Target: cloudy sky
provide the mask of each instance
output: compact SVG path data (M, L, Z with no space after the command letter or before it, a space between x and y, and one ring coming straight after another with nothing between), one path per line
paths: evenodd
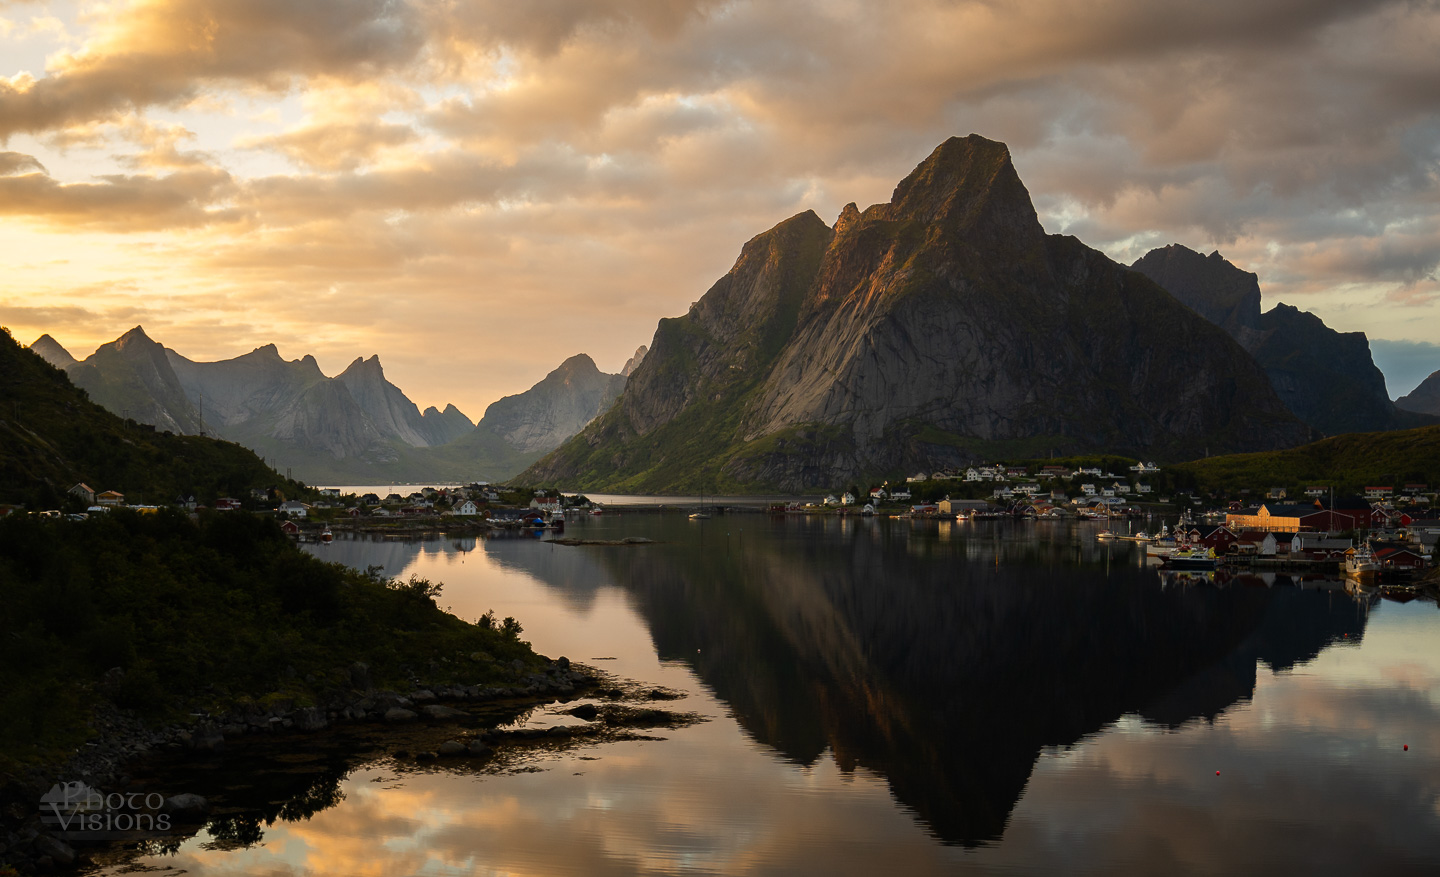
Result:
M523 390L572 353L586 352L610 372L652 336L657 319L682 313L729 267L747 238L806 208L831 222L844 204L885 202L896 182L944 138L974 132L1008 143L1047 230L1072 234L1126 263L1167 242L1220 252L1260 277L1267 308L1281 301L1315 312L1334 328L1367 331L1396 396L1440 364L1440 0L957 0L712 2L699 0L118 0L103 2L0 2L0 320L25 344L47 331L80 357L134 325L194 360L226 359L273 341L287 359L313 352L331 375L357 356L378 353L391 379L423 406L453 401L474 418L498 396Z

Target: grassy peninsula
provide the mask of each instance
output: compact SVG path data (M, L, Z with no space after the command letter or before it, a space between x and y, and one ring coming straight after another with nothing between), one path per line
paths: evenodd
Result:
M121 510L78 522L17 515L0 522L0 640L0 767L51 762L85 741L92 712L105 700L155 723L178 720L197 710L217 711L280 697L300 705L321 702L328 692L348 687L347 669L356 661L367 663L375 686L408 690L416 682L477 684L514 677L513 660L534 668L541 661L522 640L515 620L467 622L441 610L434 600L441 586L421 579L398 581L320 561L294 547L273 520L238 512L206 514L196 522L177 510L143 515Z

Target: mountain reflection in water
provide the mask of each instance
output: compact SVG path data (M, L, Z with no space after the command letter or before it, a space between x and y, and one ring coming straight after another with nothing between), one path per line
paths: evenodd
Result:
M730 550L699 551L675 541L638 550L585 549L636 598L662 659L687 662L756 740L807 766L830 751L843 771L862 766L886 777L895 796L946 842L970 845L1000 837L1042 748L1073 744L1131 712L1167 727L1214 715L1254 692L1257 660L1281 670L1313 657L1329 643L1361 637L1366 616L1349 597L1288 588L1159 587L1154 570L1077 562L1068 545L1036 542L1005 546L918 541L925 551L901 550L908 534L882 525L839 528L832 521L798 518L784 521L801 538L764 538L755 526L742 551L732 534ZM1005 564L992 564L996 551L1008 553Z
M196 838L170 862L194 874L517 873L1191 873L1434 873L1440 859L1440 614L1428 599L1403 605L1348 593L1340 583L1272 576L1160 577L1128 544L1100 545L1088 525L966 524L725 515L700 523L677 515L625 514L569 522L566 535L605 540L641 535L658 541L644 546L553 546L522 536L405 541L366 538L310 548L332 560L445 582L440 602L471 619L490 609L519 618L539 650L691 693L679 706L712 719L652 742L606 745L537 762L537 772L508 776L397 772L382 761L356 759L332 807L302 822L266 824L264 845L229 852ZM289 793L322 802L308 767L289 778Z

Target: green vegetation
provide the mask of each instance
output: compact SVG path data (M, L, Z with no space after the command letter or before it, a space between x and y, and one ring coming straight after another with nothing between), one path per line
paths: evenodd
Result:
M490 614L472 625L436 606L440 585L416 578L403 582L360 573L306 555L283 536L276 521L242 512L206 513L197 523L178 510L144 514L121 510L75 522L15 514L0 524L0 710L0 774L19 763L50 760L84 741L89 713L103 696L159 722L179 718L194 709L222 710L247 701L283 697L302 705L319 701L329 691L346 687L348 666L357 660L367 663L376 686L407 687L412 673L432 684L480 684L511 676L507 663L518 658L533 667L540 660L519 637L520 627L512 618L498 624Z
M1401 487L1408 482L1440 486L1440 426L1390 432L1345 434L1284 451L1230 455L1177 464L1169 468L1192 480L1201 491L1233 494L1241 489L1262 490L1284 486L1291 494L1310 486L1334 487L1337 493L1358 493L1368 486Z
M93 402L61 372L15 342L6 331L0 333L0 461L0 502L26 504L34 508L60 508L71 485L84 481L97 491L118 490L132 503L169 503L182 493L209 504L218 496L244 497L252 487L276 487L292 499L315 495L301 483L281 478L250 451L238 445L204 437L173 435L136 422L120 419Z

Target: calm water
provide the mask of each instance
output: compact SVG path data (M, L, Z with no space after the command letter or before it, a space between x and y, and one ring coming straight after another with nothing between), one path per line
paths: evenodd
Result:
M564 547L527 538L343 541L312 549L332 560L445 582L441 601L463 617L514 615L537 650L690 693L676 705L711 719L654 741L615 743L544 757L526 772L478 776L452 772L398 774L378 763L352 769L340 785L343 800L300 821L278 821L248 848L204 833L152 865L194 874L898 874L1005 873L1283 874L1440 873L1440 612L1432 601L1398 603L1348 594L1340 583L1247 578L1222 583L1163 579L1125 544L1101 546L1087 524L959 524L728 515L698 523L681 515L621 514L573 521L567 536L647 536L664 543L640 547ZM562 721L542 710L532 724Z

